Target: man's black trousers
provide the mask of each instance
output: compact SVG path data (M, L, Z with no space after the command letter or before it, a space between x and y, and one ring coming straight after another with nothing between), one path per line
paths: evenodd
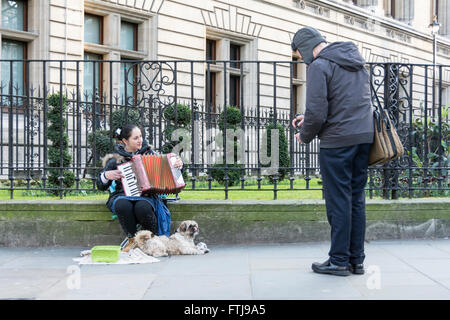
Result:
M368 161L370 149L370 144L361 144L352 146L339 148L320 148L320 163L326 207L328 221L331 227L331 247L329 253L331 263L340 266L346 266L350 263L355 264L359 264L363 263L365 257L364 250L365 228L366 223L365 208L365 193L364 189L367 181Z

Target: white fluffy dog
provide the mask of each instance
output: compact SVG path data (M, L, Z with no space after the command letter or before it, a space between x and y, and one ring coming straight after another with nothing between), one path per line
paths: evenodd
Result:
M172 255L198 255L208 253L209 250L205 244L200 242L196 246L194 243L194 238L199 234L199 228L197 222L190 220L182 222L174 234L169 237L165 236L156 236L151 231L145 230L139 231L136 235L136 245L145 253L152 256L157 257Z

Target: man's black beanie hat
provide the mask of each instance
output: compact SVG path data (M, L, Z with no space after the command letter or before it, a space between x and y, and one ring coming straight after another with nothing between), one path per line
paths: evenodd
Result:
M310 64L314 60L313 53L313 49L319 44L326 41L320 33L315 28L307 26L302 28L297 31L293 38L291 45L293 51L299 50L300 53L303 59L306 64Z

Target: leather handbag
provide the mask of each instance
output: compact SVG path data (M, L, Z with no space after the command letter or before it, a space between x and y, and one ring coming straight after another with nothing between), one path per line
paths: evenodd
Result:
M374 140L370 150L369 161L369 166L379 165L383 165L402 156L404 153L404 148L397 133L396 129L391 120L387 111L380 107L373 112L374 118Z

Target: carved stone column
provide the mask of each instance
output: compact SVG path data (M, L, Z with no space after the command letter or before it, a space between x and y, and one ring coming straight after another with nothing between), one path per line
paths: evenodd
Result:
M449 12L450 8L450 0L439 0L438 2L437 13L437 17L438 21L441 25L440 29L439 30L439 35L450 37L450 16Z
M394 3L393 12L391 13L393 17L397 20L409 23L413 20L414 16L414 0L396 0Z
M378 4L378 0L357 0L356 3L357 6L364 7L364 8L371 7L376 7Z

